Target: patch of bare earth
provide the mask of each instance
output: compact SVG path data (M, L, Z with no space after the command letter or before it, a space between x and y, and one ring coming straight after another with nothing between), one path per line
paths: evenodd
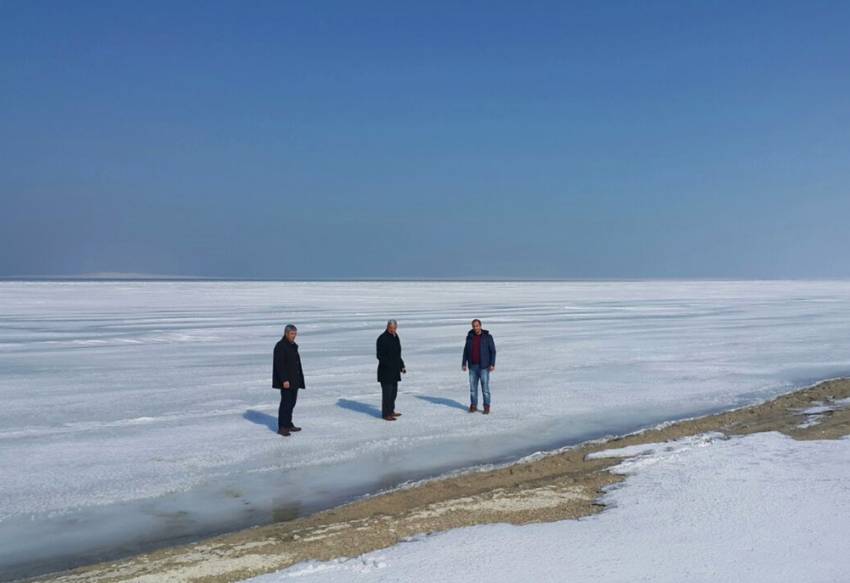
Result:
M777 430L796 439L834 439L850 434L850 407L829 405L850 397L850 379L824 382L756 406L672 424L604 442L592 442L571 449L497 469L470 472L371 497L307 517L233 533L189 545L168 548L122 560L85 567L36 579L53 583L176 582L214 583L234 581L285 568L304 560L326 560L354 556L387 547L413 536L478 524L502 522L517 524L574 519L602 511L602 507L595 502L604 487L624 479L607 471L621 459L586 459L589 453L615 447L673 440L706 432L740 435ZM807 423L804 411L815 405L832 410Z

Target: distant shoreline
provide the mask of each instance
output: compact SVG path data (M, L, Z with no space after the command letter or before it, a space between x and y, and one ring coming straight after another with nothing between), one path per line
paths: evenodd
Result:
M779 278L675 277L617 278L569 278L489 277L454 278L450 277L409 277L389 278L385 277L331 278L237 278L197 276L139 275L130 274L126 275L101 275L53 276L0 276L0 283L30 283L45 282L66 283L70 282L99 283L133 282L144 283L196 282L201 283L219 282L240 283L424 283L590 283L675 282L683 283L690 282L766 282L850 282L850 278L797 278L793 277Z

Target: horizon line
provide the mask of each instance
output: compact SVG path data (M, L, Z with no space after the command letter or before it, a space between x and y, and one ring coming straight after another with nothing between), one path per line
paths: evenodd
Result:
M75 275L22 275L0 276L0 282L186 282L278 282L282 283L383 282L539 282L629 282L652 281L717 281L721 282L752 281L850 281L850 276L840 277L744 277L710 276L688 277L684 276L608 277L552 277L506 276L456 277L447 276L359 277L233 277L148 274L95 273Z

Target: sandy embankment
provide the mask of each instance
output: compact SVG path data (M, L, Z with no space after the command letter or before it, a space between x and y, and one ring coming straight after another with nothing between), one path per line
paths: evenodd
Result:
M283 568L305 560L328 560L340 557L351 557L390 546L414 535L485 523L506 522L517 524L573 519L603 510L595 501L604 487L624 479L605 470L621 462L618 458L587 459L587 454L604 449L671 440L711 431L740 435L777 430L796 439L834 439L850 434L850 407L828 407L831 402L850 398L850 380L828 381L757 406L676 423L605 442L594 442L494 470L474 471L383 494L297 520L250 529L193 544L166 549L118 561L90 566L36 580L66 583L92 582L105 583L133 581L141 583L168 581L219 582L234 581ZM802 411L823 404L819 415L803 415Z

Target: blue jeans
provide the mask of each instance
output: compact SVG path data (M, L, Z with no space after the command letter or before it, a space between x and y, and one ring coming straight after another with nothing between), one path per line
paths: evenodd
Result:
M485 406L490 406L490 400L491 398L489 386L489 369L480 367L480 365L475 365L469 364L470 404L477 407L478 399L478 383L480 379L484 403Z

